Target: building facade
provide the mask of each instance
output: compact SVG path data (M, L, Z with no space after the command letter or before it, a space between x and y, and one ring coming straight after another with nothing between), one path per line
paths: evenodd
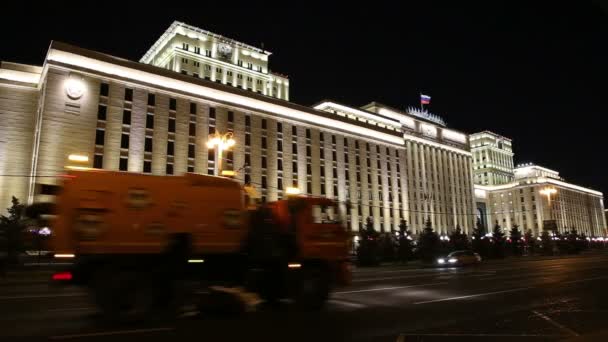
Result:
M232 134L236 144L224 157L224 168L236 170L238 180L255 186L265 201L283 198L287 187L296 186L306 194L339 199L351 230L357 230L367 217L372 217L376 230L396 229L401 219L406 219L413 233L419 231L428 218L439 233L446 234L458 226L468 233L475 224L472 165L468 135L448 128L437 116L415 109L399 110L373 102L360 109L325 100L312 108L289 103L288 80L269 73L267 63L269 53L180 23L174 23L139 63L57 42L52 43L42 68L3 62L0 68L0 204L7 208L12 195L30 202L50 200L42 189L58 182L70 154L86 155L90 159L83 165L92 168L158 175L178 175L188 172L213 174L216 161L214 152L207 147L208 138L217 132ZM221 81L213 69L222 66ZM205 65L211 65L211 74L205 74ZM232 56L219 55L229 50Z
M201 78L251 91L281 99L289 100L289 81L287 76L269 72L269 62L270 52L262 49L251 46L211 32L176 21L167 30L155 43L139 61L194 77Z
M579 233L589 236L604 236L606 232L606 219L604 215L603 193L568 183L559 177L558 172L532 164L518 166L514 171L515 179L511 182L499 185L475 185L475 193L478 210L478 215L489 232L497 222L505 232L517 225L521 231L531 230L533 234L539 236L545 228L556 233L565 233L575 228Z
M511 139L499 135L489 131L470 134L471 150L473 157L474 179L475 184L488 185L496 185L508 183L514 181L514 168L512 144Z

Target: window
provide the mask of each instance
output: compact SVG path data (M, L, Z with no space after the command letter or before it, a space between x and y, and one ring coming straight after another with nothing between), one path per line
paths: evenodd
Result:
M237 63L238 66L243 66L243 61L242 60L238 60Z
M151 173L151 161L144 161L143 168L143 172L146 173Z
M283 147L282 142L283 141L279 140L277 142L277 150L278 152L282 152L283 151Z
M253 69L253 64L251 63L247 63L247 68L249 69Z
M253 78L248 76L247 78L247 82L252 82Z
M148 106L155 106L155 94L148 94Z
M245 155L245 165L248 166L251 164L250 159L250 154L248 153L246 154Z
M107 97L109 93L109 85L106 83L101 83L100 86L100 96L105 96Z
M292 126L292 135L296 136L297 134L297 130L296 126Z
M277 162L277 167L278 171L282 171L283 169L283 164L282 159L278 159Z
M98 108L98 112L97 119L100 120L104 120L105 122L107 115L107 106L103 105L99 105Z
M309 157L311 156L311 146L307 145L306 148L306 156Z
M267 159L266 157L262 157L261 162L261 167L263 168L267 168Z
M281 122L277 122L277 131L278 133L282 133L283 129L282 123Z
M251 144L251 136L250 134L246 134L245 137L245 144L246 146L250 146Z
M101 169L103 166L103 155L97 154L95 155L94 156L93 167L99 169Z
M130 125L131 123L131 111L126 109L124 110L123 111L123 119L122 121L123 125Z
M312 170L311 165L310 163L307 163L307 175L311 175L312 174Z
M186 51L189 49L189 45L188 43L184 43L182 44L183 50L187 50Z
M196 54L200 54L200 47L194 47L194 51Z
M194 167L192 166L188 166L187 168L187 172L189 173L193 173L194 171Z
M183 64L188 64L188 59L184 58L181 59Z
M205 54L207 57L211 57L211 51L209 50L205 50Z
M261 124L262 129L266 129L267 127L267 123L266 119L262 119Z
M210 107L209 110L209 118L211 119L215 119L216 117L216 109L214 107Z
M294 143L292 145L292 154L297 154L297 145L298 144Z
M190 103L190 114L196 114L197 112L197 104L195 103Z
M133 90L128 88L126 88L125 91L124 100L129 102L132 101L133 97Z
M129 135L124 133L121 136L121 148L124 149L128 149L129 147Z
M105 131L102 129L97 129L96 132L95 144L98 145L104 145L105 135Z
M146 118L146 128L151 129L155 128L154 127L154 114L152 113L147 113Z
M251 182L251 178L249 174L245 174L244 183L246 184L250 184Z
M297 163L298 162L294 161L292 163L292 171L293 173L297 173L298 172L298 168Z
M267 139L266 137L262 137L261 144L263 146L260 146L264 149L267 148Z
M173 164L167 164L166 167L166 174L171 175L173 174Z
M175 133L176 122L175 118L169 118L168 127L168 132L173 133Z
M251 117L248 115L246 115L245 118L245 125L246 127L250 127L251 125Z
M214 162L215 160L215 155L214 150L210 149L208 151L208 161L210 162Z
M222 73L222 69L218 67L216 67L216 73L221 74Z
M146 137L145 140L145 152L152 152L153 148L153 139L150 137Z
M196 124L192 122L190 122L189 125L189 136L195 136L196 134Z
M266 176L262 176L261 181L262 179L261 185L263 189L266 189L267 187L267 180Z
M195 158L195 145L193 144L189 144L188 147L188 158Z
M167 146L167 155L172 156L174 155L174 142L172 141L168 141Z
M278 190L283 190L283 183L282 178L277 178L277 186Z
M170 98L169 109L172 110L176 110L176 99L172 98Z
M227 115L228 119L228 122L232 123L233 121L234 123L234 115L233 111L228 111Z
M336 144L336 136L334 135L332 135L332 139L330 140L332 140L332 144Z
M311 138L311 130L307 128L306 131L306 138L309 139Z
M199 78L199 74L197 73L193 73L193 75L192 76L196 78Z
M335 150L333 151L332 152L332 159L333 161L337 161L337 154Z
M119 170L122 171L127 171L128 169L128 159L126 158L120 158L119 165Z

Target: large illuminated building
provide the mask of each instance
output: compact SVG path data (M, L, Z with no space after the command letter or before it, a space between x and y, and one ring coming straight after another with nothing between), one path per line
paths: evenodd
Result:
M606 219L604 214L603 193L569 183L560 177L558 172L533 164L523 164L514 169L512 181L494 185L475 185L475 193L478 210L478 217L489 232L497 222L507 233L515 224L524 232L531 230L537 237L545 229L555 233L566 233L575 228L579 233L589 236L606 236Z
M287 187L296 186L304 193L339 199L352 229L357 230L367 217L372 217L376 230L395 229L403 218L416 233L429 218L438 232L447 233L457 226L469 232L475 223L471 151L467 135L448 128L438 116L412 108L400 110L376 103L357 108L329 101L322 102L312 108L289 102L289 79L269 71L269 52L176 21L162 36L139 62L132 61L53 41L41 67L2 62L0 71L0 207L8 207L12 195L29 202L50 200L44 186L56 184L71 155L85 155L89 160L78 165L85 167L159 175L179 175L188 172L213 175L217 163L215 151L206 144L215 133L231 134L236 144L224 153L223 168L237 171L237 179L254 185L263 199L269 201L284 197Z
M473 156L474 183L484 185L497 185L511 182L514 178L514 166L511 139L499 135L488 131L470 134L471 151Z

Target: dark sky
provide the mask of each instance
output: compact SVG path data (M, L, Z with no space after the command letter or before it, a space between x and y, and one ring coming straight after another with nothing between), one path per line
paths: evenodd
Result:
M608 17L604 5L597 2L575 1L570 4L530 1L440 2L422 1L380 6L380 2L369 2L363 7L332 7L329 1L317 7L310 2L290 6L250 1L241 5L235 2L178 1L160 6L150 1L136 5L104 1L88 4L53 1L53 5L22 1L22 5L2 5L0 60L41 64L51 39L57 40L137 61L175 19L257 46L263 42L266 49L272 51L271 70L290 75L291 97L293 102L310 105L323 99L331 99L357 107L375 100L399 108L418 104L419 91L432 96L430 110L444 118L449 126L470 133L488 129L513 139L516 163L532 161L557 170L570 182L608 192L608 182L604 170L606 95L608 79Z

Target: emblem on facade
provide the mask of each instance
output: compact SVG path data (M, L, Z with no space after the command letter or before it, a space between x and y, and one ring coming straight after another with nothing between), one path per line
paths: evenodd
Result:
M65 90L68 97L73 100L77 100L79 99L83 96L85 88L83 82L80 80L75 78L71 78L69 79L68 79L65 85Z

